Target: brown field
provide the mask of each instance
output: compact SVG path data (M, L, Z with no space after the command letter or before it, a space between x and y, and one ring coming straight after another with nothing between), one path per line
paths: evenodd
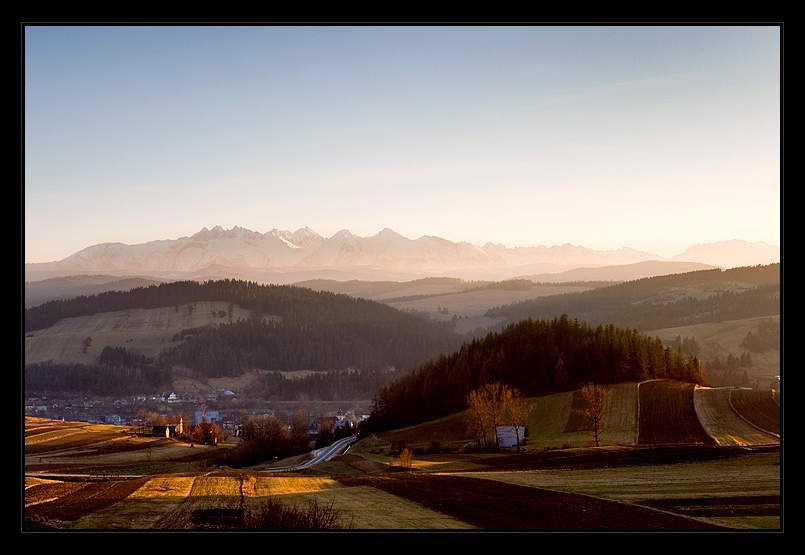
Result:
M268 495L296 508L332 502L344 527L360 529L615 530L706 530L729 529L781 530L780 439L770 428L780 429L780 403L770 391L700 388L665 380L619 385L608 387L610 442L592 449L590 434L572 412L573 392L536 399L529 425L528 443L522 451L508 450L491 454L467 452L469 441L460 415L364 439L340 457L302 475L256 471L236 471L211 465L208 458L220 447L206 449L173 440L136 437L117 427L26 419L24 529L146 530L159 529L230 529L237 526L246 511ZM404 469L388 454L391 444L404 442L416 450L412 469Z
M639 401L638 444L665 443L691 443L712 444L715 440L707 434L699 421L694 403L695 385L667 380L643 382L639 387Z

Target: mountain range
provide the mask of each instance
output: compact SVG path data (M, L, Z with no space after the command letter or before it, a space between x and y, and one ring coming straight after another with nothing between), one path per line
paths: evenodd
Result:
M569 244L564 245L508 248L501 244L488 243L482 246L430 236L409 239L388 228L371 237L360 237L344 229L327 238L307 227L294 232L277 230L261 233L236 226L229 230L216 226L211 229L205 227L193 235L170 240L157 240L139 244L103 243L87 247L60 261L25 264L25 281L80 274L136 275L175 279L209 279L225 277L282 283L291 283L313 278L406 280L427 276L447 276L468 279L504 279L554 274L575 269L630 265L650 261L666 263L670 273L713 266L726 268L780 262L780 247L763 242L729 241L695 245L678 255L666 258L627 247L611 250L597 250Z

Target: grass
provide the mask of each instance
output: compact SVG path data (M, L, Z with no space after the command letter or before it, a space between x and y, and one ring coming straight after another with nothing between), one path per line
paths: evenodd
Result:
M781 489L780 453L759 453L737 459L729 458L710 461L587 470L582 469L566 470L545 470L526 472L474 472L461 475L562 492L580 494L598 498L627 503L636 503L647 500L682 498L712 498L734 496L780 495ZM743 517L702 519L709 522L734 528L780 529L781 517L751 517Z
M354 487L345 487L315 494L297 494L279 497L280 501L290 507L306 507L316 503L331 503L341 509L341 526L358 529L426 530L431 529L469 529L474 528L460 520L423 507L419 504L369 486L356 486Z
M89 514L73 522L68 528L72 529L95 530L105 529L152 529L165 514L177 508L190 494L194 484L194 478L190 477L173 475L166 477L157 476L150 479L139 489L124 499L106 509Z

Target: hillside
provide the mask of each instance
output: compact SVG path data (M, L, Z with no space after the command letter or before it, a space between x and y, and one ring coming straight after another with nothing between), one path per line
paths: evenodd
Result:
M747 446L779 445L781 440L781 409L779 391L738 388L718 388L702 387L672 380L658 380L637 383L625 382L605 386L607 405L600 445L609 446L683 444L730 446L738 445ZM587 422L576 412L580 399L576 390L527 399L532 409L526 420L527 436L523 451L539 453L549 449L592 447L592 435ZM430 452L437 446L442 452L476 450L475 441L467 426L465 412L461 411L435 420L386 431L376 432L371 439L362 440L352 450L359 452L387 453L405 444L418 452Z
M411 374L402 377L378 391L367 429L381 431L429 420L461 410L466 406L466 395L487 382L500 381L530 397L575 389L588 382L600 384L668 378L684 382L705 384L705 370L697 359L663 345L659 339L646 337L633 330L623 329L611 325L594 327L563 315L552 320L524 320L483 338L464 343L459 350L430 361Z
M111 347L144 359L139 363L162 378L173 367L181 367L196 377L211 378L225 376L236 377L256 369L278 371L368 369L413 366L456 347L458 341L449 331L428 321L372 301L291 286L265 286L228 280L217 282L176 282L45 303L25 311L26 334L25 341L26 385L40 389L58 384L77 390L83 374L83 388L100 380L99 372L105 372L110 380L121 374L108 364ZM70 373L51 366L56 365L73 365Z
M694 338L699 349L694 354L706 363L709 376L717 376L715 362L748 353L741 343L770 312L779 323L779 265L763 267L696 272L643 279L614 285L598 283L535 283L525 279L502 282L473 282L452 278L431 278L402 282L382 282L317 280L301 286L267 286L228 280L203 284L192 282L135 287L126 292L111 291L44 303L26 311L26 325L30 328L23 343L26 365L47 363L97 365L105 347L124 348L129 354L166 362L170 352L174 362L188 367L181 374L197 374L203 381L184 386L174 380L174 387L195 389L209 379L230 380L230 388L258 392L269 388L291 399L306 386L326 397L351 395L354 385L307 381L290 383L280 378L261 377L257 370L280 372L322 370L348 366L380 367L413 361L411 350L388 341L404 335L424 347L420 361L453 351L474 335L481 339L490 330L500 330L509 318L542 313L555 319L567 308L608 326L610 318L639 324L643 335L660 338L665 346L684 338ZM232 337L252 333L243 322L259 314L266 326L259 335L275 334L274 346L280 335L268 329L268 321L298 330L301 320L322 322L324 313L340 322L340 329L318 330L318 336L283 334L285 344L315 341L316 348L293 348L305 357L271 361L252 346L245 349ZM780 373L780 348L753 352L751 366L739 368L740 383L769 387ZM406 333L384 333L367 343L391 356L365 355L371 351L355 343L355 337L371 338L369 323L383 312L381 329L404 324ZM347 335L347 321L335 314L352 314L350 326L357 325L355 315L369 306L376 316L364 319L364 331ZM222 350L218 347L207 361L187 357L200 351L201 342L231 345ZM75 277L75 284L110 284L112 277ZM739 307L714 317L702 318L704 308ZM324 342L337 343L342 354L319 349ZM222 325L231 338L225 340L217 328ZM362 400L370 397L365 386L360 388ZM314 307L322 302L332 307L323 311ZM362 352L360 359L348 354L349 350ZM266 342L261 349L279 350ZM251 376L251 386L245 385L244 377ZM667 317L668 307L675 308L671 318ZM384 305L410 313L404 315ZM741 302L759 298L761 302Z
M758 350L748 347L743 344L748 334L757 332L758 328L762 323L770 321L779 325L782 317L778 314L770 317L765 316L698 324L660 329L645 330L644 334L650 337L658 337L665 344L670 344L680 338L695 338L697 349L695 354L705 363L707 376L710 382L718 385L719 375L723 373L710 364L717 359L723 362L746 353L751 354L751 366L739 368L739 373L746 373L749 385L762 389L779 387L779 377L781 373L781 348L775 348Z
M500 327L529 317L534 319L551 318L563 313L593 325L608 324L640 330L649 330L781 314L781 268L779 263L766 266L743 267L726 270L714 269L645 278L582 292L525 300L493 308L486 313Z

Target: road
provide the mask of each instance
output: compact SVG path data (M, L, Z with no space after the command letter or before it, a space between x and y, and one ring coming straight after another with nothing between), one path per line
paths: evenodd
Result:
M303 470L326 461L342 453L353 443L357 440L357 436L350 436L352 437L343 438L326 447L311 452L314 458L299 464L262 470L262 472L289 472ZM95 474L31 472L25 472L25 476L44 478L50 478L85 477L89 476L96 477L112 477L101 472ZM120 475L127 478L144 477L147 475L133 474Z
M312 451L313 458L300 464L286 467L271 469L268 471L275 472L285 472L303 470L326 461L342 453L353 443L357 440L357 436L351 436L336 441L327 447Z

